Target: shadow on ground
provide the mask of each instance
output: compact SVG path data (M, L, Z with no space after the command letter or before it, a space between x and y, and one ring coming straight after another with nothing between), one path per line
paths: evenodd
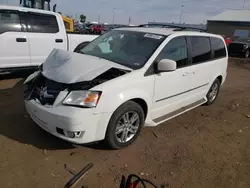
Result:
M19 142L25 144L32 145L35 147L42 149L46 149L50 150L57 149L64 149L73 148L72 144L70 144L62 140L58 139L39 128L30 118L25 109L23 99L23 79L18 82L11 88L0 90L0 95L1 99L0 104L1 111L0 118L0 135ZM13 78L18 75L9 75L9 77ZM24 76L27 74L21 74Z
M229 61L234 63L235 64L239 67L247 70L250 70L250 59L248 58L249 59L241 58L230 57Z
M0 90L0 95L1 99L0 104L1 111L0 118L0 135L19 142L25 144L32 145L37 148L42 149L52 150L69 149L76 147L76 146L55 137L43 130L35 124L26 111L24 104L23 97L23 83L24 79L18 79L19 81L13 85L13 87L6 89ZM83 145L83 147L99 150L104 150L109 149L101 142L94 143ZM20 75L10 75L4 78L20 78ZM24 78L28 75L21 73L22 77ZM8 80L4 80L3 82L8 82ZM82 145L78 146L81 147Z

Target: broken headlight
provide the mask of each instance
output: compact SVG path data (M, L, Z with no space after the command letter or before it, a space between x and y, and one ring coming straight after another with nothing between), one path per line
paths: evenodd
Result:
M77 90L79 91L71 91L68 96L67 96L63 102L64 105L76 106L83 107L91 108L96 107L98 103L101 96L101 92L99 91L83 91Z

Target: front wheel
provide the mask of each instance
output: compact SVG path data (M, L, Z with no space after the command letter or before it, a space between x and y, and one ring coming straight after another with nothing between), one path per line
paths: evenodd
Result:
M246 57L244 58L249 58L250 52L249 50L247 50L244 55Z
M140 105L132 101L128 101L119 107L114 113L111 118L109 122L108 127L106 132L105 141L108 146L113 149L120 149L126 147L134 142L139 135L142 127L144 124L144 114L143 110Z
M207 105L211 105L216 99L219 93L221 83L219 79L217 78L213 83L208 92L206 96L207 100L206 106Z

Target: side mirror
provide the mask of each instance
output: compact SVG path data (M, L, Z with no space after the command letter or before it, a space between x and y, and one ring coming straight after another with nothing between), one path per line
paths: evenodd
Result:
M177 67L177 63L175 61L168 59L163 59L159 61L157 65L157 72L166 72L175 71Z

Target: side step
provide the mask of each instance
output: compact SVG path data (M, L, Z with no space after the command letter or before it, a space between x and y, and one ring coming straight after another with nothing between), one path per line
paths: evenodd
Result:
M162 116L152 120L156 123L159 123L170 119L187 111L194 108L199 106L205 103L206 102L208 101L204 98L200 100L186 106L172 112L168 114Z

